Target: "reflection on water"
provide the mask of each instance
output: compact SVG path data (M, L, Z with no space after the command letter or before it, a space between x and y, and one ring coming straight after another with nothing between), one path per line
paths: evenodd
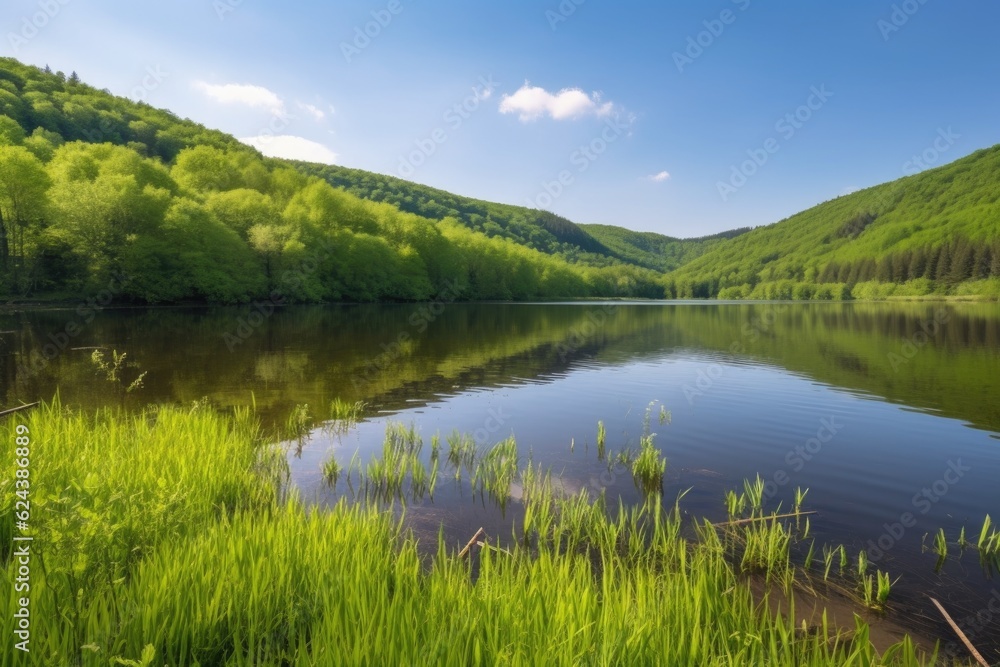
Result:
M89 347L104 346L124 350L150 373L138 402L187 401L207 396L221 405L249 404L251 391L264 415L280 419L297 403L321 405L336 397L367 401L386 409L401 409L464 390L552 380L575 370L647 361L654 364L698 358L708 363L704 371L719 371L711 365L769 365L827 384L963 420L982 429L1000 430L998 355L1000 351L1000 307L992 305L890 304L450 304L437 314L415 305L301 307L254 319L252 309L149 309L108 311L83 318L73 309L6 313L0 317L0 400L7 403L50 396L60 387L64 400L90 407L102 404L110 392L92 372ZM246 338L233 335L248 325ZM700 386L715 382L706 374Z
M475 436L482 446L515 435L521 452L560 476L570 489L586 488L633 501L638 497L630 475L596 460L596 421L605 422L609 451L637 445L647 404L658 399L673 413L673 424L652 427L669 462L664 492L668 502L688 487L683 506L693 514L723 517L723 491L758 473L768 482L772 505L790 503L795 487L806 487L817 540L847 544L853 553L867 548L878 566L903 577L892 598L931 619L924 594L931 592L960 616L985 607L1000 584L984 578L973 553L947 563L941 575L933 572L935 556L922 550L922 537L943 527L954 541L962 525L974 537L986 514L1000 515L1000 307L991 305L895 304L452 304L438 312L414 305L302 307L255 319L242 309L163 309L107 311L86 322L72 310L13 312L0 318L0 396L6 406L52 396L58 387L64 402L90 408L118 400L89 362L95 345L126 351L147 374L144 388L126 399L133 408L147 402L190 402L206 396L218 407L255 403L265 421L282 423L295 405L309 404L311 413L323 419L333 398L369 403L365 421L339 438L317 432L292 464L295 480L307 498L328 503L338 496L323 484L320 467L331 451L345 466L356 450L365 462L379 449L388 419L414 425L425 439L457 429ZM487 503L470 502L468 489L442 483L432 502L426 500L407 511L411 525L467 538L480 524L508 536L517 500L503 517ZM916 521L901 534L885 535L908 512ZM1000 616L991 629L1000 638Z

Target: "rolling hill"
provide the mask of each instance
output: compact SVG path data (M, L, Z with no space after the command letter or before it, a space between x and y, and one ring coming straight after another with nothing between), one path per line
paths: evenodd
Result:
M631 264L662 272L672 270L701 255L722 240L735 237L749 230L745 228L702 238L679 239L651 232L637 232L621 227L597 224L577 224L548 211L473 199L386 175L334 165L294 162L295 166L305 173L316 176L363 199L389 203L404 211L437 220L453 218L469 228L492 237L506 238L548 254L557 255L571 262L595 266L606 266L617 263Z
M89 87L76 76L39 69L7 58L0 59L0 294L8 298L74 298L108 291L114 299L147 302L237 303L265 299L275 303L332 301L520 299L582 297L663 297L661 274L611 256L601 244L568 220L536 212L530 222L514 207L477 203L487 216L495 214L513 231L498 235L487 220L480 232L473 223L476 208L461 203L460 219L431 206L431 197L445 198L434 191L406 210L389 203L359 198L347 189L364 190L360 171L335 186L316 174L322 167L266 158L234 138L169 113Z
M270 159L224 133L86 85L77 78L0 57L0 294L8 298L68 298L110 289L116 299L144 302L246 302L264 298L286 302L597 297L768 299L877 299L892 296L965 295L1000 297L1000 146L983 150L947 165L832 200L771 225L684 240L610 225L580 225L549 212L468 198L389 176L343 167Z
M671 297L792 299L841 298L879 299L890 296L961 295L1000 296L1000 144L943 166L838 198L771 225L755 229L718 245L668 275L667 292Z

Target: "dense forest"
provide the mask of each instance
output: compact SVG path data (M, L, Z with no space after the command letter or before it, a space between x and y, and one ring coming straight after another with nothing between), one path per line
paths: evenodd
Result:
M593 297L769 299L860 299L951 294L1000 297L1000 146L984 150L945 166L839 198L772 225L684 240L607 225L579 225L549 212L470 199L392 177L343 167L270 159L228 135L84 84L77 77L0 58L0 293L9 299L71 298L106 290L118 301L238 303L267 298L279 303L431 299L472 300Z
M305 173L321 177L331 184L364 199L392 204L401 210L437 220L452 218L470 228L491 237L505 238L546 253L558 256L570 262L594 266L608 266L621 263L631 264L661 272L670 271L703 254L718 242L745 233L749 227L700 238L678 239L651 232L637 232L617 226L597 224L577 224L547 211L484 201L461 196L394 177L340 166L295 162L296 166Z
M620 258L631 263L665 272L671 271L703 255L722 242L750 231L749 227L740 228L708 236L686 239L679 239L650 232L638 232L616 226L597 224L584 224L579 226L596 238Z
M892 296L965 295L1000 297L1000 146L994 146L943 166L829 201L776 224L760 228L714 247L711 252L693 260L668 276L667 291L670 297L777 299L879 299Z
M278 302L421 300L443 295L450 299L509 299L610 296L663 297L661 275L649 270L621 263L603 267L575 264L505 238L491 237L471 229L451 217L432 219L402 210L390 204L363 200L286 162L267 159L228 136L84 85L76 76L45 71L0 58L0 268L4 293L10 296L68 295L109 289L117 298L149 302L201 301L232 304L266 297Z

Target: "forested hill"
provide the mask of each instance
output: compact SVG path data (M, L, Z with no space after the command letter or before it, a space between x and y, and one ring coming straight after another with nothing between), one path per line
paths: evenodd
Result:
M281 302L342 300L503 299L634 296L663 297L662 275L621 261L610 266L590 266L470 229L452 217L428 217L357 197L284 161L267 159L229 136L156 109L88 87L73 74L51 73L4 58L0 59L0 291L5 297L72 296L108 289L119 299L149 302L203 301L222 304L268 298ZM545 229L560 243L584 243L590 251L600 246L571 223L552 216Z
M589 253L599 255L610 255L609 250L571 221L549 212L467 198L444 191L390 176L347 167L301 162L291 162L305 173L316 176L361 198L392 204L401 210L437 220L452 217L474 230L492 237L506 238L549 254Z
M756 229L720 245L668 275L668 297L781 299L838 298L875 299L891 296L919 296L931 294L1000 296L1000 145L974 153L947 165L837 198L774 224Z
M748 232L752 228L746 227L698 238L680 239L649 232L638 232L616 226L597 224L581 224L581 228L606 246L616 256L631 263L665 272L671 271L703 255L719 244Z
M948 165L839 198L768 226L685 240L604 225L578 225L547 212L465 198L399 179L346 168L269 159L228 135L86 85L73 74L53 73L0 57L0 296L6 299L69 298L110 289L116 299L126 301L236 303L268 298L281 302L599 297L860 299L935 294L1000 296L1000 146L983 150Z
M699 256L722 240L735 237L749 230L745 228L708 237L692 239L678 239L650 232L638 232L611 225L577 224L547 211L511 205L493 203L461 196L394 177L340 166L295 162L296 166L305 173L317 176L364 199L390 203L404 211L439 220L450 216L472 229L493 237L506 238L549 254L557 255L572 262L600 266L623 262L663 272L672 270Z

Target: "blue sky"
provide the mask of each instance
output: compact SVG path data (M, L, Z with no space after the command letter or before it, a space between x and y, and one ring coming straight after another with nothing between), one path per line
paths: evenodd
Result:
M0 12L2 54L80 75L87 83L158 106L253 142L266 152L306 157L386 173L481 199L546 208L577 222L598 222L686 237L772 222L840 194L944 163L1000 141L1000 66L995 33L1000 7L993 1L946 2L941 0L806 2L747 0L665 3L559 0L496 3L419 0L379 0L349 3L186 0L143 2L76 0L6 0Z

